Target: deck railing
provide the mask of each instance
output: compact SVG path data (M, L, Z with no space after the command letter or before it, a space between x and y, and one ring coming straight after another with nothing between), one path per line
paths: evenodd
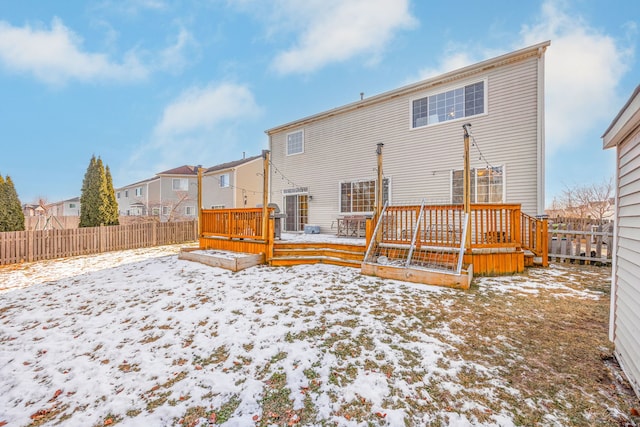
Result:
M536 257L540 257L543 266L548 266L548 228L546 219L538 219L523 213L522 212L521 228L522 244L523 248L531 251Z
M262 230L263 212L262 208L242 208L238 209L216 209L202 210L202 216L201 233L203 237L220 237L246 239L267 240L266 236L262 236ZM273 208L269 208L269 214L273 214Z
M521 237L520 223L521 217L521 208L519 204L471 204L471 248L482 248L513 247L520 247L522 242Z
M382 219L381 238L385 242L402 244L411 242L413 230L418 226L417 241L422 244L433 246L456 247L460 245L464 219L463 205L426 205L422 208L424 214L420 217L421 206L413 205L411 206L388 206ZM471 209L471 217L470 241L472 248L512 247L519 247L521 243L520 217L521 213L520 205L472 204Z

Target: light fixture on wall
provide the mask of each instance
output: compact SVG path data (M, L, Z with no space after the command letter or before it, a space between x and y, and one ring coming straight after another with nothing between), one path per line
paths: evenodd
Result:
M308 195L309 202L310 201L314 200L313 199L313 196L312 195Z

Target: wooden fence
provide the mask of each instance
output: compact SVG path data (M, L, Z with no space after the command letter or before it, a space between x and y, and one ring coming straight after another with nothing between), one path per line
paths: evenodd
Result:
M57 229L0 233L0 265L44 260L130 249L188 242L197 240L197 221L183 221L162 223L154 222L115 226L92 227L71 229Z
M548 253L549 260L559 262L567 262L585 264L606 264L611 263L613 242L612 223L593 226L589 226L582 230L573 230L571 226L564 228L560 227L556 228L552 225L549 226Z

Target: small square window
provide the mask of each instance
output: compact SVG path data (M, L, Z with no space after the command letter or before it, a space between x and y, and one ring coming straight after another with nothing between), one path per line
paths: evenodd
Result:
M287 135L287 155L299 154L304 152L304 134L302 130L288 134Z

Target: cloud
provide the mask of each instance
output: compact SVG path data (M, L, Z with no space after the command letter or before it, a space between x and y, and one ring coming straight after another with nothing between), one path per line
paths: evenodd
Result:
M15 27L4 21L0 21L0 63L8 70L18 73L29 73L46 84L61 85L70 80L77 80L86 82L99 80L128 81L143 79L147 76L148 72L145 66L141 64L134 52L127 53L121 63L112 62L107 55L99 53L90 53L82 51L82 40L64 25L60 19L53 18L50 30L28 26L22 27Z
M193 87L186 90L169 103L164 109L147 142L138 148L129 160L126 175L131 176L130 170L134 168L143 175L136 178L148 178L158 172L185 164L202 163L219 163L233 154L239 144L247 145L247 141L241 141L239 135L245 123L260 116L263 111L256 102L252 92L247 86L231 83L224 83L216 85L211 84L204 87Z
M272 68L281 74L300 73L310 73L331 63L346 61L357 56L366 57L368 61L377 60L398 30L413 28L418 22L410 13L408 0L308 0L303 3L289 0L275 1L270 17L272 23L267 33L292 32L298 36L294 45L276 55L272 63ZM238 3L247 8L247 0Z
M217 86L209 86L202 88L191 88L185 91L175 100L165 108L162 116L153 133L157 136L163 138L203 131L209 131L221 123L238 119L256 116L260 111L250 90L245 86L235 84L225 83Z
M190 58L197 56L196 51L198 47L198 43L190 32L183 28L181 28L175 40L175 42L158 53L158 68L174 73L180 73L190 62Z
M631 49L609 35L593 28L578 15L561 9L557 3L548 1L543 4L541 18L539 22L531 26L524 26L521 32L522 41L528 45L548 38L553 42L545 57L545 75L546 95L545 99L547 148L551 154L561 147L579 144L591 126L596 123L602 128L602 120L609 121L622 103L620 96L616 96L616 90L623 76L629 69L629 62L633 53Z
M545 54L545 108L546 146L548 154L552 154L562 147L575 145L586 142L590 133L602 131L623 101L616 94L616 90L624 74L628 71L633 52L625 43L632 46L632 42L619 40L594 28L576 13L562 8L566 3L549 0L542 4L540 16L533 24L522 26L519 36L512 45L492 48L464 45L450 45L436 67L423 69L418 75L421 79L448 72L497 55L551 39L551 45ZM599 143L591 138L589 144ZM635 30L632 25L628 31Z

